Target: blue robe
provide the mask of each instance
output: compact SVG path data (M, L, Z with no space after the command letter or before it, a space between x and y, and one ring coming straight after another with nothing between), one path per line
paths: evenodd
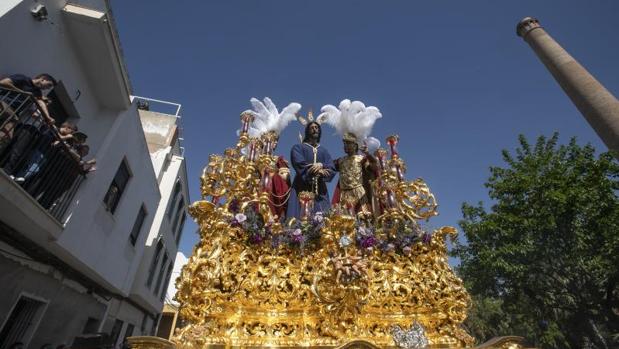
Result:
M306 143L294 145L291 150L291 162L295 172L292 188L288 203L287 212L287 217L295 217L300 218L300 204L298 198L298 193L305 191L312 192L312 180L314 175L310 174L309 170L314 161L314 156L313 147ZM316 162L323 163L323 169L329 169L331 174L327 177L319 177L318 184L318 194L315 199L313 212L327 212L330 208L330 201L326 182L330 182L335 177L335 167L331 157L326 148L319 146L317 148L317 154Z

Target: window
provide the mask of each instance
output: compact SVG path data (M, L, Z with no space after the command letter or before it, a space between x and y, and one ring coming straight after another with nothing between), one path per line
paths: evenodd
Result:
M160 300L163 301L166 295L168 289L168 285L170 281L172 272L173 270L173 261L170 261L170 262L168 266L167 274L160 294Z
M169 254L165 253L161 265L157 279L154 290L154 293L156 296L159 292L160 287L163 280L165 270L167 261L168 261L168 255Z
M157 332L156 331L160 318L161 314L156 314L152 324L151 331L151 335L153 335Z
M129 237L129 239L132 245L135 246L137 239L139 235L146 216L146 210L144 206L145 205L142 205L139 211L133 227L131 233Z
M175 234L177 229L177 226L179 222L180 216L184 215L184 209L185 203L184 205L184 201L181 197L181 199L178 203L177 207L176 208L176 214L174 218L174 221L172 225L172 233Z
M24 295L21 295L18 299L2 328L0 331L0 348L8 348L13 342L23 342L26 347L33 336L46 308L47 303Z
M131 176L130 172L125 160L123 160L120 165L113 180L109 187L107 192L103 200L107 210L113 214L117 207L121 197L129 180Z
M99 324L99 320L95 318L90 317L89 316L82 332L83 334L87 334L96 333L98 330Z
M116 319L114 323L113 327L110 333L110 338L114 344L118 342L118 338L120 337L120 333L122 329L123 325L123 321L119 319Z
M173 210L175 206L175 203L179 194L181 189L181 185L180 181L177 181L172 194L170 197L170 200L168 204L167 212L166 212L168 219L171 219L172 217Z
M183 211L182 215L181 222L177 232L176 233L176 245L179 246L180 240L184 226L186 218L186 216Z
M161 318L157 332L157 337L166 338L170 338L174 331L174 315L170 313L163 313L161 317Z
M125 340L127 337L131 337L133 334L134 328L135 326L133 324L129 323L128 322L127 327L124 336Z
M163 248L163 241L159 240L156 247L155 252L153 256L153 259L149 268L149 273L147 281L147 287L151 287L155 272L155 270L158 264Z

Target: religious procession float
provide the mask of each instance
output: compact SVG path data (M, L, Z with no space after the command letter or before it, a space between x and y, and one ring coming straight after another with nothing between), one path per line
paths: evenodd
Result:
M449 267L445 239L457 237L455 228L444 227L429 231L424 223L437 214L437 202L423 179L407 180L405 163L398 149L399 135L388 135L385 148L370 134L375 122L382 116L378 108L345 99L337 106L325 105L315 119L311 113L300 117L301 104L291 103L280 112L268 97L263 102L252 98L253 109L242 112L237 144L220 155L211 155L201 177L202 200L193 203L189 210L199 226L200 239L176 283L181 317L186 325L176 331L175 344L177 348L350 348L354 347L377 348L472 348L474 340L462 327L471 300L462 282ZM277 149L279 135L295 119L305 127L299 143L293 146L288 160ZM345 156L334 160L320 141L324 125L332 126L343 141ZM518 337L503 337L479 347L490 348L521 348ZM329 195L327 183L338 180L333 194ZM140 342L136 340L133 347L140 347Z

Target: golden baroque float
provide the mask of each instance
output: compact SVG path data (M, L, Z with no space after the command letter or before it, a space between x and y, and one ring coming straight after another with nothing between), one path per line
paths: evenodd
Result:
M388 150L380 148L375 153L380 166L380 175L372 182L373 204L381 206L380 213L355 212L344 205L320 216L319 226L307 213L301 222L280 223L269 209L269 194L263 189L277 159L273 154L273 133L267 133L257 138L248 137L247 128L253 116L245 113L240 116L243 124L237 145L220 155L211 155L201 178L202 199L190 205L190 213L199 225L200 239L176 283L181 316L188 325L177 331L174 341L182 348L247 347L339 347L346 346L385 347L402 346L403 336L415 330L431 346L457 348L472 346L474 339L461 328L470 300L462 282L448 266L446 239L457 237L453 227L444 227L425 233L419 224L437 214L436 200L422 179L409 181L404 178L405 165L397 151L398 136L387 137ZM250 210L261 224L268 225L270 237L275 240L292 225L304 227L304 232L316 230L315 241L302 249L290 244L252 243L242 225L235 221L235 213ZM374 238L387 243L403 232L416 237L404 248L364 248L357 243L362 232L372 230ZM302 208L312 203L312 193L301 193ZM418 342L407 345L414 349Z

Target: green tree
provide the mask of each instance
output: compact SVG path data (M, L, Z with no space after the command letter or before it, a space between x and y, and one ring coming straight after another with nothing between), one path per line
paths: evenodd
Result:
M618 348L619 318L619 202L617 194L619 187L619 165L608 152L596 157L594 148L590 145L580 147L573 138L568 145L557 145L558 137L556 133L549 139L540 137L532 148L523 135L519 137L520 145L513 154L503 150L504 167L490 167L491 174L486 184L493 204L488 212L480 201L476 206L463 204L463 219L460 223L466 239L455 244L451 254L461 260L458 270L474 300L466 325L471 332L484 340L499 334L521 335L537 346L544 348Z

